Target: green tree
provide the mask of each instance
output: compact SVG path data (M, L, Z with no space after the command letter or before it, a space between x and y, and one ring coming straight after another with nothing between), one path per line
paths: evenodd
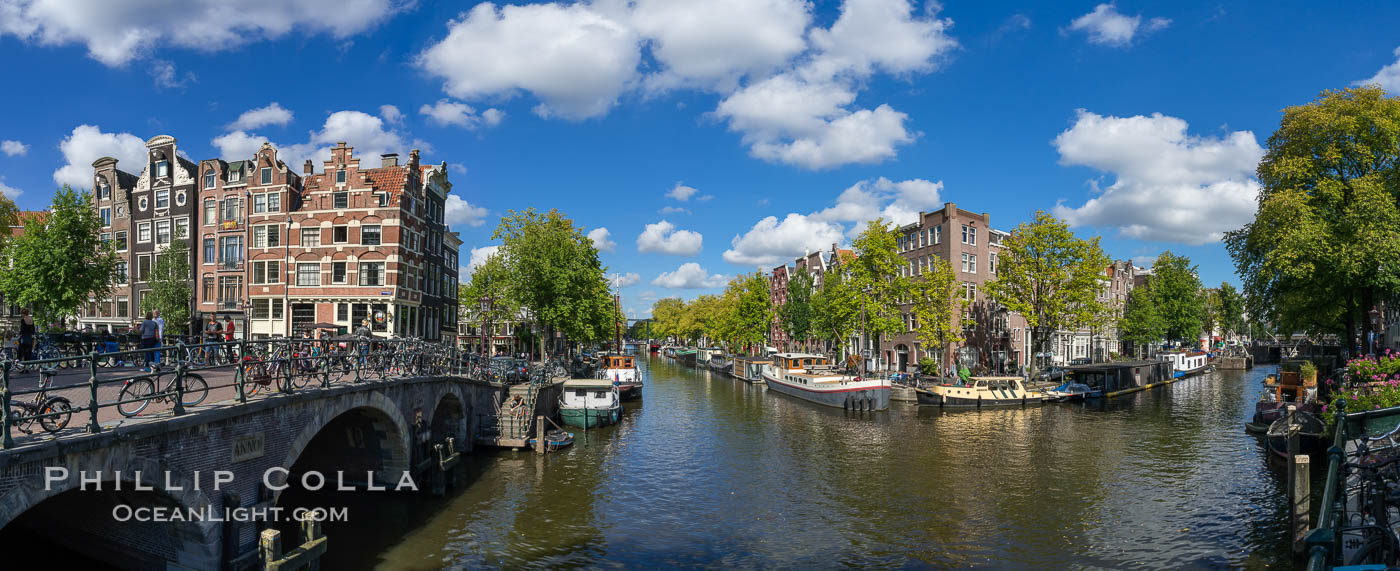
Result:
M1228 339L1246 332L1246 327L1244 317L1245 300L1238 290L1231 284L1227 282L1221 282L1216 294L1217 302L1218 319L1222 330Z
M158 253L149 283L151 288L142 298L141 312L158 310L166 323L166 331L181 335L188 333L188 329L193 292L191 282L193 276L188 238L182 232L172 237L170 246L162 252Z
M681 338L682 331L680 326L685 308L684 302L678 298L665 298L654 301L652 307L652 335L661 338L675 337L678 342Z
M1098 295L1102 287L1100 281L1110 260L1101 248L1097 237L1087 240L1077 238L1064 222L1043 211L1037 211L1033 221L1020 224L1003 243L995 280L987 283L987 292L990 299L1024 316L1031 331L1032 353L1044 352L1051 336L1056 330L1077 328L1102 313ZM1031 367L1033 375L1038 363L1032 358Z
M541 214L532 208L524 211L507 211L492 236L503 242L498 254L507 270L508 288L512 296L538 322L547 327L545 338L553 338L552 330L562 331L571 341L586 342L611 338L614 333L614 304L597 250L579 226L556 210Z
M1149 284L1130 290L1124 306L1123 316L1119 323L1120 339L1133 345L1135 355L1141 356L1141 347L1145 345L1155 345L1163 339L1165 334L1165 326L1156 308L1154 295Z
M19 210L15 203L8 197L0 192L0 259L3 259L3 253L11 238L11 228L19 225Z
M1225 243L1241 278L1248 314L1272 322L1283 332L1300 330L1313 334L1335 333L1350 341L1367 321L1367 313L1378 301L1392 301L1400 286L1400 200L1400 101L1376 85L1323 92L1309 104L1285 108L1279 128L1271 135L1256 174L1261 186L1255 220L1240 229L1226 234Z
M4 294L9 303L32 306L41 323L50 323L75 314L89 296L103 298L110 292L116 265L116 256L109 246L104 246L99 239L101 222L87 195L76 191L66 185L57 191L46 217L27 219L24 234L11 242L4 252L0 267L8 268L0 274L0 293Z
M463 314L462 318L478 328L478 335L482 334L483 321L489 321L491 331L485 333L494 336L505 324L519 319L521 306L518 300L512 295L510 274L503 257L499 253L490 256L480 265L473 269L468 282L459 286L459 298Z
M1166 250L1154 262L1151 289L1155 296L1154 303L1163 322L1164 336L1168 341L1195 342L1203 329L1203 319L1206 310L1196 267L1184 256L1178 256Z
M927 348L938 348L936 364L940 365L945 361L948 349L952 344L964 341L960 334L962 330L955 321L963 304L962 297L957 295L957 276L951 265L940 257L933 256L931 267L921 275L910 279L917 338ZM932 371L936 372L938 366L933 366ZM921 368L928 369L924 367L921 360Z
M795 343L801 342L805 346L807 339L812 336L813 316L813 307L812 303L815 292L813 276L804 267L792 274L786 286L786 302L779 308L778 315L779 322L791 341Z
M843 354L846 347L846 341L851 338L859 325L860 311L860 303L849 277L848 265L838 258L834 260L831 268L824 273L821 286L813 296L813 330L816 337L840 347Z
M911 292L908 279L902 276L901 269L908 264L898 253L895 227L880 218L867 223L866 229L854 239L852 245L856 256L850 263L850 278L852 289L863 313L861 326L868 343L878 348L881 337L900 334L905 328L900 302L909 298Z
M741 277L741 289L736 308L736 330L734 340L742 347L747 347L751 352L756 348L761 349L771 328L773 313L771 301L771 285L769 279L761 271Z

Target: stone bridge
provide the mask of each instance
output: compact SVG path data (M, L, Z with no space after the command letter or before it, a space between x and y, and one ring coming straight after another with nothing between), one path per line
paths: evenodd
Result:
M466 453L506 392L504 386L452 375L343 383L287 394L274 394L239 404L235 399L201 406L183 415L162 415L137 422L119 422L94 434L80 432L32 442L0 452L0 547L37 535L106 564L127 568L241 568L257 563L257 534L273 524L265 521L230 521L274 514L288 480L314 490L323 476L324 488L387 489L382 493L428 492L451 480L448 438L457 452ZM553 403L551 394L537 401L537 412ZM172 521L137 521L147 515ZM282 522L291 520L291 513L279 513Z

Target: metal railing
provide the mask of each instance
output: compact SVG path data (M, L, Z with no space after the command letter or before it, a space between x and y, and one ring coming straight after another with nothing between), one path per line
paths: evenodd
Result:
M1317 526L1309 530L1305 540L1308 556L1307 567L1308 571L1322 571L1340 564L1342 553L1343 527L1348 524L1341 515L1347 508L1348 498L1347 474L1345 469L1348 441L1365 439L1371 434L1393 432L1400 421L1400 407L1346 413L1345 411L1337 412L1334 442L1327 452L1328 462L1325 484Z
M90 348L89 352L28 361L0 360L0 448L15 448L14 429L39 425L55 439L74 434L103 432L102 421L165 414L182 415L213 402L235 400L242 404L259 394L283 394L327 388L333 385L427 376L463 376L479 380L499 382L505 379L485 368L470 364L457 347L418 339L343 337L323 340L281 338L255 341L200 342L197 338L166 338L174 343L163 347L123 348L108 342ZM74 416L83 430L68 426Z

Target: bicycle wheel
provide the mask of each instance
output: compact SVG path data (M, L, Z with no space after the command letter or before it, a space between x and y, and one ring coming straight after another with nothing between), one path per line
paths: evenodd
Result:
M149 404L151 396L155 391L153 382L147 377L130 381L123 388L119 396L119 402L117 406L119 413L127 417L132 417L141 413Z
M252 396L258 393L261 388L266 385L265 381L259 380L265 377L266 373L264 368L258 365L249 364L243 366L243 376L242 385L245 396Z
M1396 560L1398 555L1394 539L1386 537L1388 534L1383 533L1367 540L1366 544L1356 551L1345 565L1392 565Z
M192 406L200 404L208 396L208 386L205 380L200 375L194 374L185 374L183 381L183 398L181 402L184 407Z
M63 397L55 396L46 400L41 408L41 414L56 414L56 416L48 416L40 418L39 421L44 430L50 433L55 433L66 427L71 420L72 408L70 401Z
M29 408L17 401L11 401L10 410L11 426L27 434L32 433L29 426L33 424L33 419L23 420L19 418L32 414Z

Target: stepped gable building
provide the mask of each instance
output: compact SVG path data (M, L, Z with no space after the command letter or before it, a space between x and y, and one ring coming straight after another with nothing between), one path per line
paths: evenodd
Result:
M840 250L836 244L832 244L830 252L821 251L809 252L803 256L795 259L792 265L779 265L772 270L770 282L770 300L775 312L786 303L788 283L797 272L805 270L811 275L814 292L821 287L824 274L840 259L848 259L854 256L853 250ZM791 340L783 328L780 320L775 318L770 327L770 343L780 351L796 351L796 343L803 340Z
M117 168L118 160L106 156L94 162L93 203L102 221L101 239L113 245L118 254L118 281L110 296L100 300L91 298L78 323L116 330L132 323L142 312L140 308L156 263L176 239L190 244L197 206L194 173L198 172L198 166L178 154L175 137L160 135L146 141L147 155L139 175L134 176Z

